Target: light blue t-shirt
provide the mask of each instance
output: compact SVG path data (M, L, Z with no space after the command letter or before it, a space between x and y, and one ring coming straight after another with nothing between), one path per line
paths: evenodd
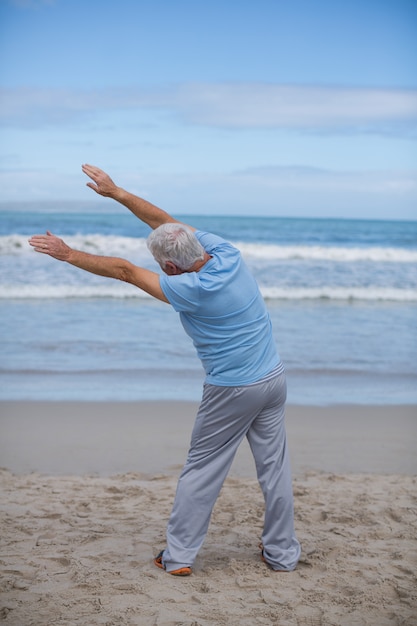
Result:
M273 338L270 318L256 282L242 259L238 249L218 236L198 230L195 234L204 248L212 257L198 272L185 273L173 276L161 275L160 284L163 292L175 310L179 312L181 321L185 331L192 339L206 373L206 383L222 386L234 386L245 385L258 381L269 373L279 362L279 356Z

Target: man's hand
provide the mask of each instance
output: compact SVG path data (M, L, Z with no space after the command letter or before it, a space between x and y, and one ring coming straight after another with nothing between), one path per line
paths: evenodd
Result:
M128 208L136 217L154 229L165 223L178 223L178 221L163 210L144 199L137 196L116 185L110 177L102 170L95 166L84 164L81 170L95 182L90 182L86 185L100 195L111 198ZM189 226L194 232L195 228Z
M107 197L114 197L116 193L118 188L110 177L104 171L97 167L88 164L84 164L82 167L82 171L94 181L94 183L88 182L87 186L94 190L97 194Z
M33 247L35 251L43 254L47 254L55 259L63 261L68 261L72 249L61 239L52 234L51 232L47 231L45 235L34 235L29 240L29 244Z

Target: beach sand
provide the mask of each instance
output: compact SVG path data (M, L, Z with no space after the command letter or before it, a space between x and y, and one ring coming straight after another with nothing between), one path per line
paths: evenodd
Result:
M303 548L299 567L292 573L273 573L260 559L258 546L263 520L263 501L248 446L243 443L215 507L208 535L190 578L175 578L154 567L151 559L165 544L165 530L175 491L177 478L186 454L196 407L195 403L106 403L0 402L1 566L0 622L15 626L255 626L360 626L417 625L417 454L417 406L356 407L287 407L287 426L294 480L296 531Z

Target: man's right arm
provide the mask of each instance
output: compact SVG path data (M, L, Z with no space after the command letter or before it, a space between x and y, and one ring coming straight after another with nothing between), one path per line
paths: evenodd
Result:
M45 235L34 235L29 240L29 244L33 247L36 252L48 255L60 261L63 261L91 273L102 276L120 280L134 285L156 298L160 300L169 303L161 288L159 275L147 269L136 266L126 260L121 258L96 255L73 249L67 245L64 241L47 231Z
M97 193L105 197L109 197L124 205L139 219L147 224L154 229L165 223L180 223L180 222L158 207L147 201L117 186L109 176L104 171L97 167L86 164L82 166L82 171L92 179L93 183L90 182L86 184ZM190 226L189 226L193 230L197 230Z

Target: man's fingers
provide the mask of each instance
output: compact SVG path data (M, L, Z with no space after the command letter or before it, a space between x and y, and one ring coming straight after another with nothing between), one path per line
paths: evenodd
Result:
M99 175L99 174L101 170L100 169L90 165L86 164L82 166L82 171L88 175L88 176L93 177Z
M32 245L37 245L43 243L44 239L44 236L42 235L34 235L36 236L32 236L29 240L29 243Z
M40 253L49 254L51 251L50 245L51 241L50 237L54 237L50 231L46 231L47 235L34 235L28 240L29 244L33 247L35 251Z
M30 245L34 248L34 251L46 254L50 253L49 252L46 244L41 243L37 243L29 241Z
M86 164L82 166L83 172L92 179L93 183L89 182L86 183L86 186L93 190L98 194L106 197L111 196L111 192L115 189L115 184L105 172L99 168Z

